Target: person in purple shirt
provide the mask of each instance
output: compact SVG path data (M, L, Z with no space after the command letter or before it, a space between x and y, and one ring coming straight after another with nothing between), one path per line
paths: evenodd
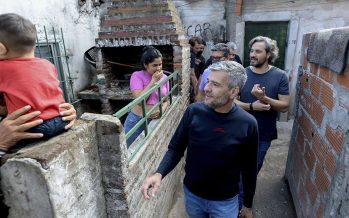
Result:
M229 60L230 50L226 44L222 43L218 43L211 49L212 53L211 57L212 59L212 63L215 63L220 61ZM204 90L204 88L207 83L207 79L210 73L210 69L206 69L203 73L199 80L198 92L196 98L196 102L200 102L204 100L205 95Z
M162 55L159 50L151 46L148 46L143 49L143 53L141 59L141 63L143 68L141 71L137 71L132 74L130 81L130 88L133 94L134 98L139 97L153 87L155 83L166 78L167 77L164 73L162 69ZM129 132L137 123L143 117L142 108L140 105L136 105L129 113L126 119L124 124L125 132ZM150 95L146 101L146 113L157 103L159 98L157 89ZM141 125L127 140L127 146L129 147L133 142L141 133L145 129L144 125ZM161 86L161 94L162 96L166 95L169 91L169 81ZM156 119L160 118L160 110L157 110L150 115L150 119ZM168 101L164 101L162 111L165 111L168 105Z

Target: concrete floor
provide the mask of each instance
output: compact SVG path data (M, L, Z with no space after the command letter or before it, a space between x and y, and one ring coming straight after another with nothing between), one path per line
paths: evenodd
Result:
M258 176L257 186L253 208L255 218L296 218L296 214L294 210L293 202L284 179L284 175L291 132L292 130L293 120L289 120L288 122L278 122L278 127L279 139L274 140L268 152L263 166ZM168 218L186 218L187 216L184 209L182 185L180 185L175 197L177 200L170 213Z

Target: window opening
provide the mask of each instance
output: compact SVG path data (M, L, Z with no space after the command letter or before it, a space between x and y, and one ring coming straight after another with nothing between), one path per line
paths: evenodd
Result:
M44 25L43 29L39 29L38 32L35 52L35 56L41 58L45 59L49 61L54 64L57 69L58 74L58 78L60 82L60 86L63 92L64 97L65 101L73 104L79 101L75 96L73 88L73 83L76 78L71 76L68 60L69 56L67 55L64 41L64 37L62 29L57 33L57 30L52 26L52 32L48 33Z

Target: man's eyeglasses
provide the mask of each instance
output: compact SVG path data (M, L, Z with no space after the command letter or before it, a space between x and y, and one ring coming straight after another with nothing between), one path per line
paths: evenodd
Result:
M212 56L212 59L219 60L223 58L223 56Z

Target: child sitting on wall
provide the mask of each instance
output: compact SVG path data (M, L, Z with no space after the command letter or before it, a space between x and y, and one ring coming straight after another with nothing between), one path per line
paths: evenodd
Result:
M40 133L44 135L42 139L47 139L57 135L65 131L65 126L69 123L61 119L59 105L65 102L59 84L57 71L54 65L50 62L44 59L36 58L34 54L36 39L36 28L30 21L14 13L10 13L0 15L0 94L3 93L6 105L6 108L0 106L0 112L2 116L12 112L27 105L31 106L31 111L42 111L38 118L45 120L42 124L27 131L29 132Z

